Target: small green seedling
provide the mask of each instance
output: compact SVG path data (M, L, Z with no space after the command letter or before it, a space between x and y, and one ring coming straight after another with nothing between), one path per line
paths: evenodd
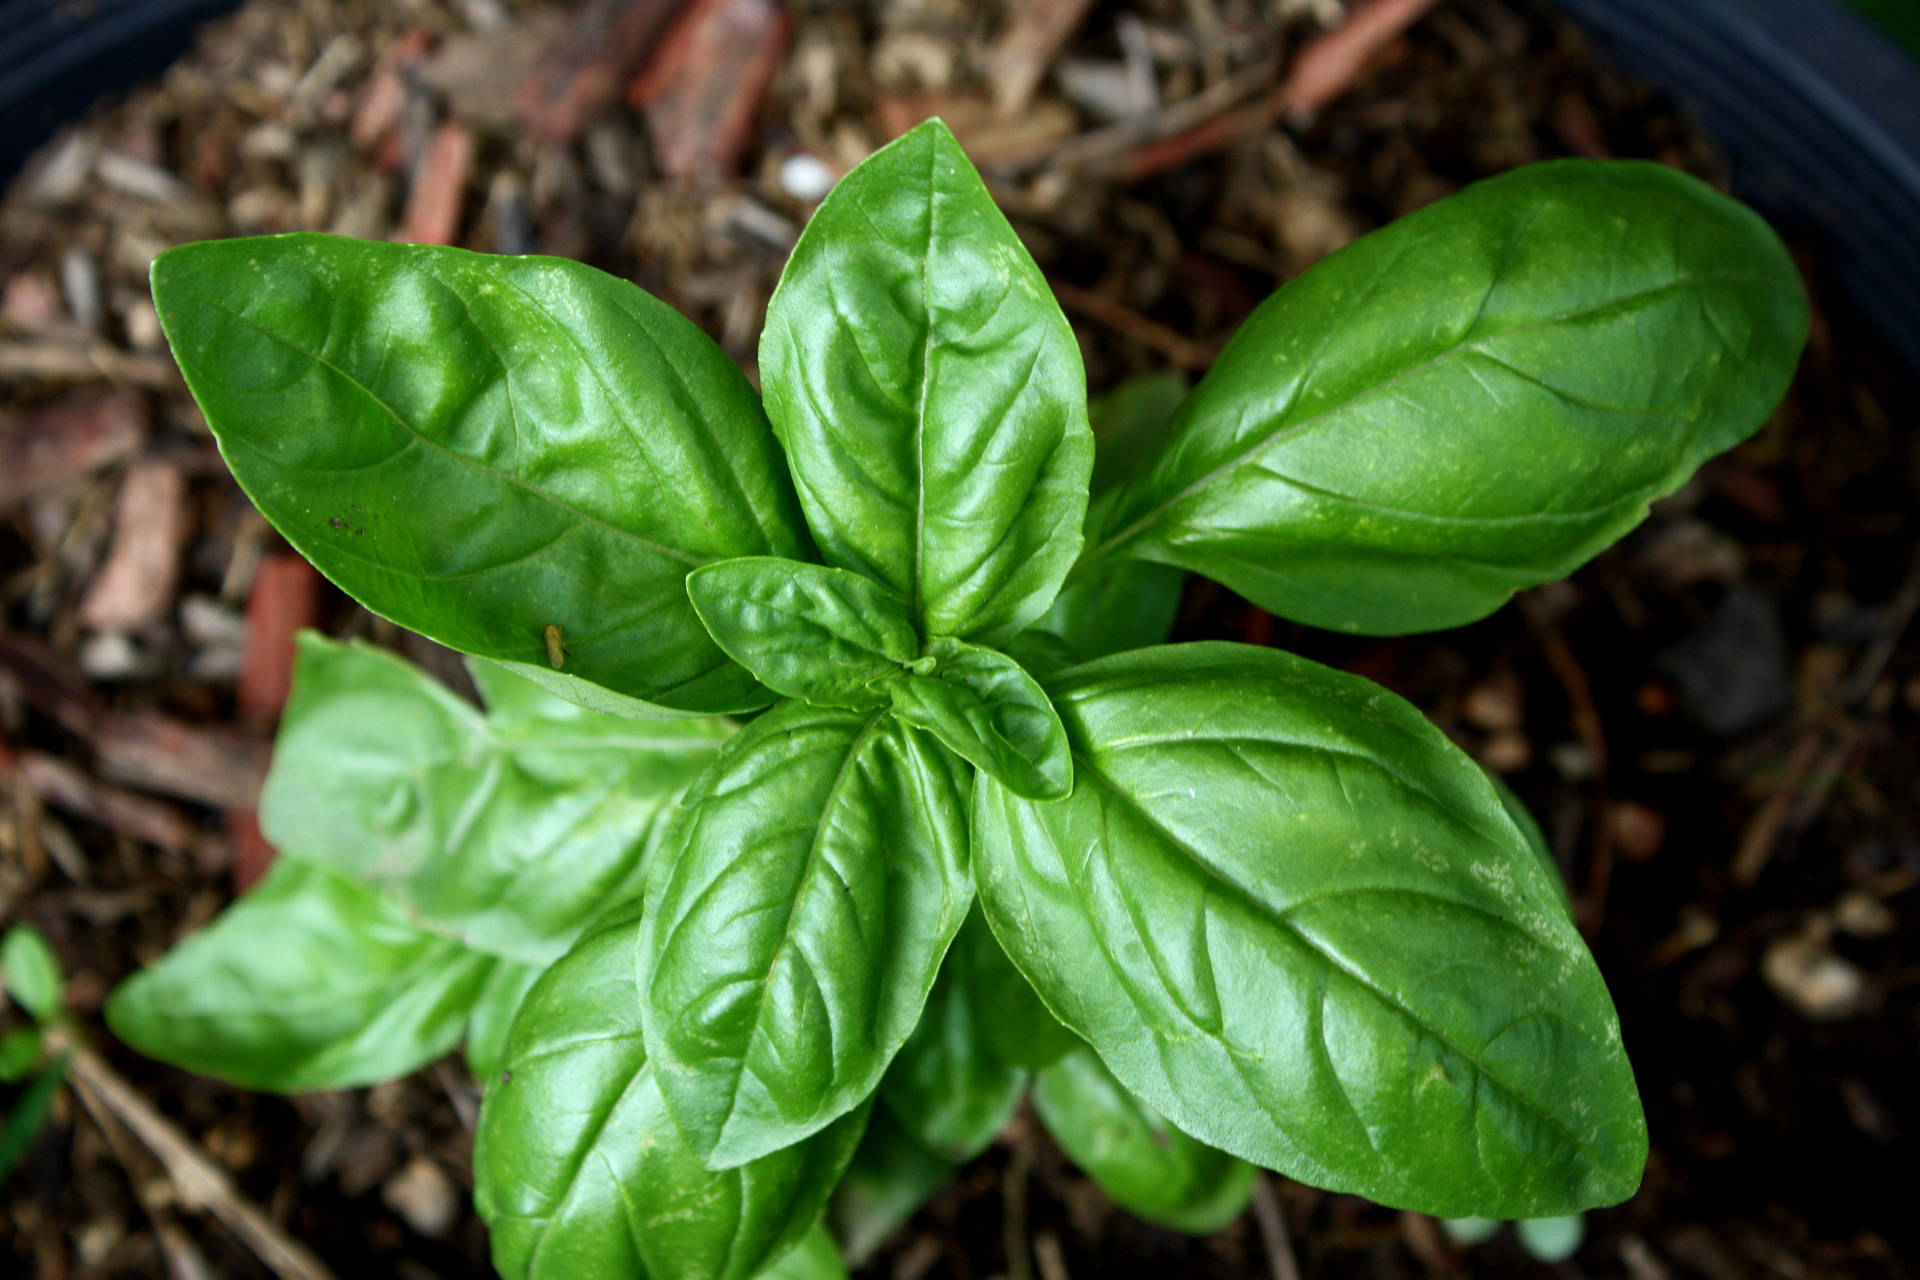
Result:
M110 1025L147 1053L259 1088L331 1088L403 1073L461 1042L487 1085L475 1154L478 1204L507 1277L830 1275L841 1267L822 1215L859 1249L992 1138L1022 1097L1117 1201L1159 1222L1205 1232L1240 1212L1258 1167L1444 1217L1548 1218L1622 1200L1639 1185L1648 1137L1613 1006L1524 811L1413 707L1368 681L1269 648L1165 641L1186 571L1205 574L1278 615L1351 633L1404 634L1471 622L1607 547L1703 461L1754 432L1786 389L1809 323L1806 298L1783 246L1754 214L1674 170L1630 161L1542 164L1476 185L1349 246L1263 303L1192 392L1163 380L1127 389L1090 421L1078 345L1044 280L947 129L932 121L877 153L839 183L802 234L767 311L759 393L694 325L631 285L570 262L297 235L186 245L156 260L154 297L173 350L236 478L285 537L370 610L474 656L484 713L380 653L308 639L262 811L284 858L259 889L112 999Z
M57 1042L67 1021L64 1009L65 978L50 945L39 931L26 924L14 924L0 939L0 988L32 1021L0 1031L0 1084L17 1089L0 1121L0 1182L6 1178L33 1145L51 1117L53 1102L66 1075L69 1057Z
M1540 1262L1557 1263L1572 1257L1578 1250L1585 1236L1584 1215L1574 1214L1556 1217L1520 1220L1514 1224L1517 1237L1528 1254ZM1473 1247L1493 1239L1505 1224L1497 1220L1482 1218L1462 1218L1443 1221L1442 1225L1450 1239L1464 1247Z

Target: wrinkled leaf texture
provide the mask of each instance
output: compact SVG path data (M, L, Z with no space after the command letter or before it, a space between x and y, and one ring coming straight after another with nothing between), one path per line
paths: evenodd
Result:
M554 693L595 698L581 678L623 697L596 698L597 710L627 714L726 713L763 707L772 697L712 643L685 594L686 573L714 559L765 554L804 558L807 549L793 492L758 399L736 366L693 323L630 284L569 260L492 257L446 247L381 244L303 233L187 244L157 257L151 276L156 307L176 358L236 479L266 517L327 576L376 613L467 653L546 669L545 628L560 627L567 656Z
M637 1016L644 974L634 966L637 913L625 913L592 932L538 981L514 1019L501 1076L485 1097L475 1149L476 1203L491 1232L495 1266L507 1280L579 1280L583 1277L621 1277L627 1280L743 1280L765 1273L798 1245L807 1252L779 1275L833 1275L810 1232L861 1137L864 1107L801 1143L725 1172L709 1172L681 1136L665 1106Z
M648 980L641 993L643 1023L666 1102L690 1144L713 1169L736 1165L799 1141L866 1100L917 1021L943 955L973 901L966 860L967 768L929 736L883 710L851 713L786 701L743 728L687 796L663 855L672 858L652 886L639 948Z
M1492 612L1517 589L1564 576L1641 521L1651 500L1678 487L1703 460L1752 434L1783 395L1808 330L1808 302L1793 263L1760 217L1679 171L1640 161L1569 161L1528 166L1480 183L1362 238L1283 287L1243 324L1115 502L1074 581L1130 556L1207 574L1270 611L1312 625L1378 635L1462 625Z
M801 235L768 308L759 359L767 414L784 446L806 518L828 562L864 573L905 598L924 636L955 636L997 644L1045 611L1079 550L1093 450L1086 414L1084 373L1076 340L1040 273L946 126L935 119L876 152L835 186Z
M1213 643L1162 647L1105 659L1061 676L1051 688L1075 750L1076 789L1068 801L1033 804L982 778L975 795L973 858L981 905L1008 953L1064 1022L1089 1041L1128 1090L1200 1140L1315 1185L1441 1215L1544 1216L1622 1200L1637 1187L1646 1155L1646 1130L1610 997L1551 880L1480 769L1408 704L1367 681L1277 651Z

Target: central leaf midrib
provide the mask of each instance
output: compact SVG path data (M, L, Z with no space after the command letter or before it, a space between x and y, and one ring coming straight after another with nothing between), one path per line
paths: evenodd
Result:
M710 560L651 540L583 510L537 486L451 448L413 426L397 410L369 386L331 360L266 327L244 314L186 286L176 286L207 308L224 315L332 373L371 401L410 437L455 461L534 497L575 518L648 551L698 568ZM295 470L277 463L282 470Z
M1339 971L1379 1001L1472 1066L1476 1073L1562 1137L1594 1168L1605 1166L1584 1143L1550 1112L1495 1073L1477 1054L1468 1050L1443 1029L1426 1021L1394 995L1319 945L1312 936L1238 882L1224 874L1179 837L1162 825L1144 806L1101 772L1092 758L1076 747L1073 753L1085 768L1076 769L1076 776L1090 776L1200 872L1207 881L1224 889L1227 895L1257 917L1267 919L1294 939L1296 943L1322 960L1330 969ZM1235 1053L1222 1036L1220 1043L1229 1056Z
M1288 425L1202 474L1087 552L1071 576L1075 580L1089 567L1134 539L1166 513L1216 482L1219 478L1319 424L1393 388L1405 380L1468 353L1489 354L1480 350L1480 344L1569 322L1704 283L1737 283L1761 281L1769 278L1755 272L1718 272L1690 275L1602 302L1517 325L1492 334L1475 336L1471 329L1445 348L1381 382L1367 385L1341 400ZM1283 417L1292 407L1291 403L1274 416Z
M768 994L793 934L792 922L801 911L819 877L815 873L822 851L825 816L834 806L868 740L887 713L884 707L873 712L853 737L820 805L821 820L815 822L799 884L781 927L779 939L757 984L754 1017L729 1083L728 1108L716 1131L715 1148L724 1140L738 1108L747 1060L754 1042L762 1037L762 1023L768 1008Z

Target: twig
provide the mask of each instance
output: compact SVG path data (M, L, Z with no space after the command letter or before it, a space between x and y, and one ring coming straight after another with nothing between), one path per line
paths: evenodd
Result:
M1865 730L1851 719L1833 730L1820 725L1809 726L1795 746L1780 780L1744 830L1729 871L1735 885L1744 889L1755 884L1788 833L1806 829L1824 808L1847 763L1865 739Z
M1187 338L1171 329L1098 292L1056 280L1050 280L1050 285L1062 306L1156 351L1178 368L1203 369L1211 365L1216 354L1211 348Z
M1282 1211L1269 1176L1261 1172L1254 1183L1251 1204L1269 1260L1273 1280L1301 1280L1301 1275Z
M1071 1280L1059 1237L1051 1232L1043 1232L1034 1240L1034 1254L1041 1280Z
M1894 654L1900 640L1920 608L1920 553L1916 553L1900 588L1888 606L1875 641L1858 662L1837 695L1838 705L1844 708L1854 707L1866 700Z
M1026 106L1067 39L1078 26L1090 6L1090 0L1033 0L1014 7L1011 20L988 54L987 68L996 114L1005 119L1019 114Z
M89 1048L78 1043L71 1046L70 1080L89 1108L102 1107L131 1131L158 1159L183 1203L206 1209L228 1227L280 1280L336 1280L332 1272L311 1252L283 1232L259 1208L240 1194L225 1171Z
M1322 33L1304 45L1279 93L1283 112L1293 115L1313 115L1343 94L1380 50L1407 29L1433 5L1436 0L1372 0L1354 9L1341 24Z
M1576 733L1591 758L1593 819L1590 825L1590 852L1587 881L1577 901L1581 930L1591 937L1605 915L1613 861L1613 831L1607 817L1610 808L1609 755L1603 723L1583 667L1568 645L1562 633L1533 595L1524 593L1518 597L1522 612L1567 698Z
M1007 1258L1007 1280L1035 1280L1027 1227L1027 1198L1030 1157L1022 1147L1015 1146L1003 1178L1003 1245Z
M102 381L151 390L171 391L184 387L176 366L164 357L129 354L100 341L83 347L65 343L43 342L0 342L0 381L35 379L51 381L83 383Z
M1128 153L1144 144L1182 133L1271 86L1278 73L1277 63L1265 59L1156 112L1119 122L1063 140L1051 155L1052 162L1062 168L1130 171L1134 164Z

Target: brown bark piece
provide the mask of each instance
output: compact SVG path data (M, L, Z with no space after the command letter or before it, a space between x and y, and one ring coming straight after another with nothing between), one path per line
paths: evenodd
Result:
M151 459L130 466L119 491L113 539L107 558L82 602L78 616L82 625L105 630L137 630L161 621L173 603L181 552L190 531L186 481L178 467L166 459Z
M1041 100L1013 119L998 118L984 98L958 93L899 93L883 96L876 105L881 127L891 137L902 135L928 118L939 117L947 124L972 161L982 169L1026 166L1048 158L1078 124L1072 109L1056 99Z
M475 150L474 134L458 121L445 121L435 130L417 168L405 211L400 239L409 243L447 245L456 242Z
M406 70L421 60L432 47L432 36L422 28L408 29L389 50L365 84L349 128L349 135L354 145L366 152L375 152L397 127L408 97Z
M278 720L290 690L296 651L294 641L299 630L316 626L319 620L319 575L305 559L295 554L275 554L264 559L257 569L246 609L247 635L244 660L236 694L242 720L252 725L269 726Z
M519 97L521 118L528 132L544 142L564 143L576 140L599 114L617 100L632 71L654 43L670 19L681 9L683 0L590 0L578 17L564 28L549 44L535 73L523 84Z
M680 181L715 180L737 171L765 96L783 60L793 30L790 16L778 0L695 0L662 39L630 90L630 102L646 111L662 171Z
M0 511L30 496L61 488L136 452L151 426L151 409L145 396L130 390L68 396L8 429L0 430Z
M987 73L992 89L994 111L1003 119L1018 115L1027 105L1065 43L1084 18L1091 0L1033 0L1015 7L1014 15L988 55Z
M1351 11L1345 21L1313 38L1303 47L1279 91L1282 105L1287 114L1313 115L1343 94L1379 53L1434 5L1435 0L1373 0Z

